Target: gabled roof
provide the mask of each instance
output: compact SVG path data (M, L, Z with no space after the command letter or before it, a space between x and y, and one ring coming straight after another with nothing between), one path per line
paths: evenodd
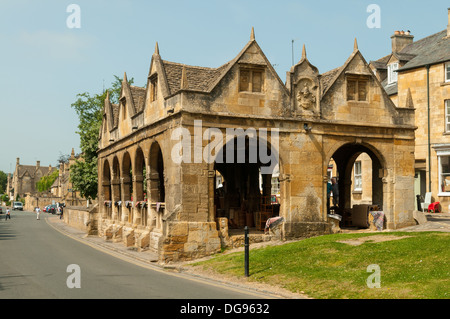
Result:
M18 166L17 175L18 177L22 177L27 174L28 175L32 178L34 178L36 172L38 168L44 176L51 172L52 172L57 168L51 167L51 168L47 166L38 166L40 167L29 165L20 165Z
M155 52L152 58L152 63L155 63L156 71L149 75L150 78L155 72L162 76L163 92L166 91L163 97L167 98L176 94L182 91L188 91L206 93L211 93L218 84L238 61L242 58L245 52L254 44L262 57L264 62L268 69L284 88L287 89L257 43L254 36L254 29L252 28L250 40L234 59L217 68L213 68L194 66L167 61L160 58L158 45L156 47ZM187 87L181 87L183 68L186 76Z
M147 90L146 88L130 85L127 80L126 73L124 76L124 82L123 80L120 100L124 98L131 104L128 106L130 111L132 111L131 116L139 113L143 111L145 107L145 102L146 98ZM107 93L104 106L104 114L106 114L107 119L108 127L110 131L118 127L119 119L119 114L120 104L112 104L109 97L109 93ZM103 123L104 126L107 123Z
M354 48L353 52L342 66L331 70L323 74L322 75L320 81L321 81L322 89L322 97L323 97L336 81L342 73L356 56L358 55L365 61L364 57L363 57L358 48L357 43L355 38Z

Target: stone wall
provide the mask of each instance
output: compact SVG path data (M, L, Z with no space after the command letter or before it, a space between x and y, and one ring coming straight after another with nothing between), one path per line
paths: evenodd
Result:
M62 198L58 197L52 196L52 194L39 194L35 196L29 195L28 194L25 198L25 202L24 209L28 211L33 211L36 207L40 207L42 211L45 206L58 203L62 201Z
M97 218L98 206L96 205L90 208L82 207L67 207L64 209L63 218L65 223L70 226L85 232L89 235L93 235L97 234Z

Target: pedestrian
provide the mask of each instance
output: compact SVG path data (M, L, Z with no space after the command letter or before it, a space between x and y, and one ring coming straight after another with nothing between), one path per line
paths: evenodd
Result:
M329 179L329 181L327 183L327 213L330 213L330 201L332 189L332 184Z
M63 205L59 206L59 218L62 219L63 213Z
M8 218L11 219L10 213L10 209L8 207L6 211L5 222Z
M40 220L40 208L38 207L36 207L35 210L37 216L37 220Z
M332 186L333 202L333 206L338 206L339 204L339 187L337 181L335 177L333 177L331 181L332 181Z

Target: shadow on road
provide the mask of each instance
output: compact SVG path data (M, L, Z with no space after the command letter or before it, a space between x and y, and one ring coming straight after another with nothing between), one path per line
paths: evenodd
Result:
M10 220L5 220L5 217L3 213L1 216L0 214L0 240L6 240L13 239L16 237L14 233L11 229L11 225L9 224Z

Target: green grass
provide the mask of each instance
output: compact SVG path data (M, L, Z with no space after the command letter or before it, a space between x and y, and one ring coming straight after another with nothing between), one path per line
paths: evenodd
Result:
M421 298L444 299L450 298L450 233L430 232L391 232L391 233L361 234L338 234L316 237L282 245L250 250L250 277L246 280L261 282L279 286L294 292L303 292L313 298L340 298L361 299L378 298L383 299L406 298L423 299ZM194 264L221 273L244 278L244 252L220 254L208 260ZM336 242L344 240L374 235L412 236L396 240L381 242L369 241L357 246ZM374 273L366 271L370 264L377 264L380 268L381 288L369 288L366 283L367 278Z

